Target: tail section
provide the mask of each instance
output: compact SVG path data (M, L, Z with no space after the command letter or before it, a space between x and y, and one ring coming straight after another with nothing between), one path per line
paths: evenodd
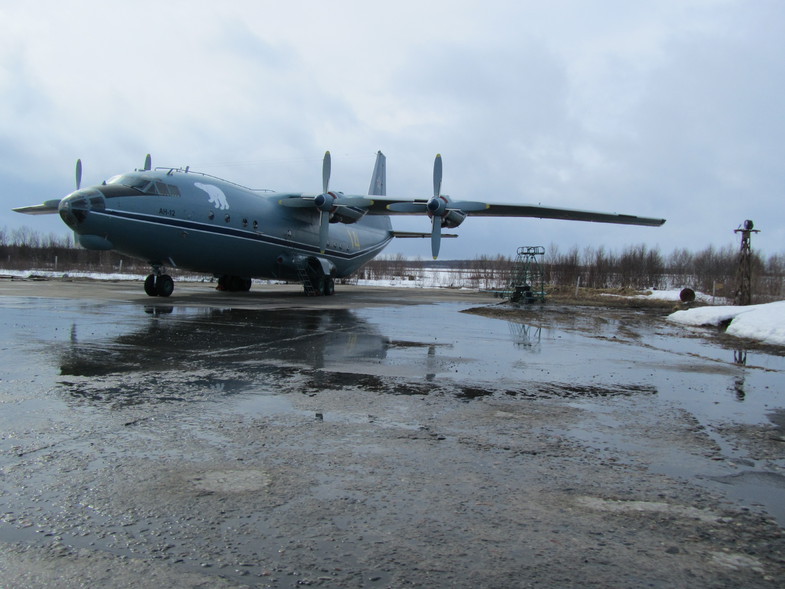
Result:
M382 152L378 150L376 161L371 180L368 193L369 195L386 196L386 158Z

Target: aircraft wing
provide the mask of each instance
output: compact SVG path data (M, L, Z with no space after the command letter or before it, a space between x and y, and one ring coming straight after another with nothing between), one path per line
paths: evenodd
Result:
M468 215L506 217L531 217L535 218L569 220L621 224L650 226L660 226L665 223L665 219L642 217L634 215L577 210L535 205L519 205L486 203L486 210L472 211Z
M470 216L515 217L524 217L581 221L649 226L659 226L665 223L665 219L643 217L632 215L559 208L539 205L491 203L474 201L466 202L457 202L447 201L446 208L464 212ZM403 215L408 214L423 214L428 199L406 199L382 196L367 196L373 201L367 208L369 214Z

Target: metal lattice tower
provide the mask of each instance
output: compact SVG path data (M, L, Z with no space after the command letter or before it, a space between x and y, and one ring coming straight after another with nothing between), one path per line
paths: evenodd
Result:
M516 260L512 270L508 296L514 302L534 302L535 300L544 301L546 294L544 290L544 273L541 261L545 252L545 248L541 246L523 246L518 248Z
M751 280L751 262L752 256L750 243L752 234L760 231L753 229L753 221L749 220L745 220L743 227L735 230L734 233L741 233L741 246L738 259L736 292L734 298L734 304L739 306L750 305L752 297Z

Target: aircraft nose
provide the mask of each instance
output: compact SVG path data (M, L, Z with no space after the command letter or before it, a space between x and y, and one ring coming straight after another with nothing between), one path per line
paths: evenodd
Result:
M89 211L100 211L105 210L105 200L101 192L94 188L88 188L75 191L61 200L59 206L59 213L63 221L70 227L74 229L87 219Z

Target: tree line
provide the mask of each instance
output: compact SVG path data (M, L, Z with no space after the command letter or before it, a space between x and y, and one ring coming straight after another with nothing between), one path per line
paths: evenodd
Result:
M641 244L627 247L619 253L608 251L602 247L585 249L581 253L576 247L563 254L553 245L548 252L546 265L546 282L563 285L579 283L587 287L601 289L656 289L689 287L695 290L722 297L732 298L738 284L739 246L727 245L720 248L709 246L695 253L683 248L676 249L666 256L658 249ZM762 300L777 300L785 298L785 254L776 254L764 259L760 252L753 250L751 256L753 292Z
M11 230L0 229L0 269L24 271L29 270L38 270L70 272L76 271L102 273L130 272L149 273L150 266L142 261L110 251L87 250L74 244L73 235L42 234L25 226Z
M720 297L732 298L736 288L739 252L737 246L729 245L719 248L710 245L697 253L682 248L665 255L658 249L641 244L628 246L620 251L611 251L602 246L579 249L576 245L563 251L558 245L552 244L535 260L547 287L578 287L596 289L644 289L689 288ZM0 229L0 268L11 270L32 270L101 272L105 273L124 272L144 274L149 273L149 264L111 251L92 251L76 246L71 235L41 234L28 228L10 230ZM429 260L412 260L399 255L377 257L358 272L357 277L367 279L414 280L421 279L425 272L443 276L443 286L466 285L481 289L505 289L522 261L510 256L480 256L470 260L433 261ZM785 298L785 252L765 257L752 248L752 289L757 301L779 300Z
M665 255L657 248L651 248L643 244L628 246L618 253L602 247L588 247L582 250L575 246L565 251L552 243L542 256L534 256L535 270L540 269L546 290L558 287L587 288L602 290L693 289L710 295L732 299L737 288L739 251L731 244L718 249L711 245L696 253L682 248ZM517 268L528 261L506 256L481 256L474 259L434 263L429 261L414 262L400 256L376 258L360 271L361 278L382 279L389 277L401 277L415 280L426 271L443 270L450 280L482 289L506 289ZM756 303L785 299L785 253L776 254L764 259L759 252L752 251L752 289Z

